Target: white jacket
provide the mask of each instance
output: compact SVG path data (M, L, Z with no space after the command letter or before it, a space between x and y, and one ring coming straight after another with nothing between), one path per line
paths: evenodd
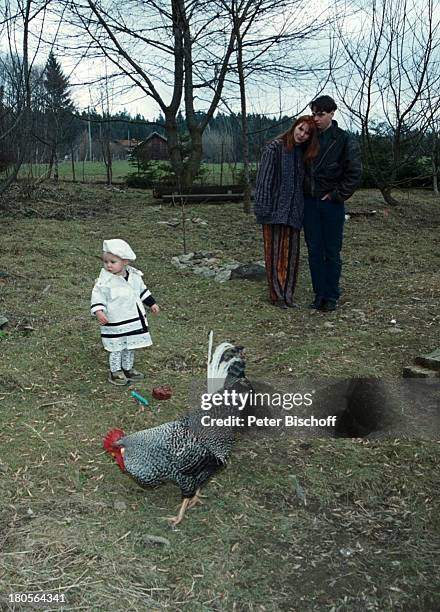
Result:
M100 310L104 311L109 321L107 325L101 327L101 337L105 349L111 352L148 346L152 344L147 321L145 307L143 302L147 299L154 300L144 283L142 272L130 266L126 266L129 274L127 281L123 276L113 274L103 269L95 283L92 293L91 302L91 314L93 315Z

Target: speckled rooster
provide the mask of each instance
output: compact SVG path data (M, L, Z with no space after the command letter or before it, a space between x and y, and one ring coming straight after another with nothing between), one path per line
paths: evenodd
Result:
M229 415L237 416L237 407L223 404L219 406L214 406L207 412L200 408L174 421L165 423L159 426L127 435L120 429L112 429L105 438L103 444L105 450L111 454L122 471L126 472L141 486L153 485L166 481L173 481L180 487L183 500L177 515L167 520L174 526L181 522L187 509L191 508L200 502L199 494L201 486L218 470L226 464L232 449L236 431L234 427L203 426L200 419L207 414L213 418L224 418ZM227 343L220 344L212 355L212 331L209 338L208 361L208 393L221 392L225 389L243 394L242 397L252 389L245 376L244 348ZM246 415L246 408L239 413L242 418Z

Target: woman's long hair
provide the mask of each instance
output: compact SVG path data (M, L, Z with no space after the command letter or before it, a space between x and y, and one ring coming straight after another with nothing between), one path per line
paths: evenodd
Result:
M308 162L317 157L319 153L319 147L318 130L314 121L314 118L310 115L305 115L297 118L291 127L286 131L278 136L277 139L282 141L285 147L290 151L295 146L294 133L295 128L299 125L305 123L310 127L310 138L302 145L304 150L304 161Z

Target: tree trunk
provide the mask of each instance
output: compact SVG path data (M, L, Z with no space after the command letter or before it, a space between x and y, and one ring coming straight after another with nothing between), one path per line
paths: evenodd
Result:
M243 52L242 39L240 31L240 26L235 19L235 32L237 43L237 65L239 81L241 108L242 145L243 169L243 212L250 215L251 209L251 190L250 183L249 160L249 144L248 133L247 114L246 95L245 78L243 66Z
M100 121L99 127L101 150L102 156L106 169L106 181L107 185L112 185L112 156L110 144L110 139L109 126L107 122L105 125L105 130L102 129L102 124Z
M107 174L107 183L108 185L112 185L112 162L111 155L108 160L108 162L106 166Z
M72 176L72 182L76 182L75 166L74 155L73 143L71 143L71 158Z
M47 171L40 178L41 183L43 180L50 179L52 175L52 173L54 162L54 152L55 151L51 150L49 161L49 163Z
M171 166L176 177L176 186L182 185L183 181L183 168L180 144L179 143L178 133L176 119L173 113L165 115L165 126L167 137L167 143Z
M198 126L194 126L190 129L191 149L189 157L183 164L182 183L182 188L190 187L192 186L194 179L199 171L203 155L202 132Z
M110 150L109 143L106 143L106 149L107 150L103 151L104 161L106 168L106 179L107 185L112 185L112 159Z
M222 140L221 144L221 148L220 167L220 186L224 185L223 184L223 173L224 153L224 141Z
M432 152L431 156L432 164L433 189L435 195L440 195L439 188L439 184L438 179L440 171L439 161L440 159L438 143L438 134L434 130L433 137Z
M55 147L54 162L54 179L55 183L58 183L59 179L59 162L56 148Z

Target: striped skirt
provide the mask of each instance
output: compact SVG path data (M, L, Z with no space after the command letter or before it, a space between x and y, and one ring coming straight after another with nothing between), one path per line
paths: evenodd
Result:
M263 231L265 262L267 276L269 288L270 299L272 303L282 306L294 306L293 299L297 278L299 262L300 244L300 231L290 226L275 224L263 224Z

